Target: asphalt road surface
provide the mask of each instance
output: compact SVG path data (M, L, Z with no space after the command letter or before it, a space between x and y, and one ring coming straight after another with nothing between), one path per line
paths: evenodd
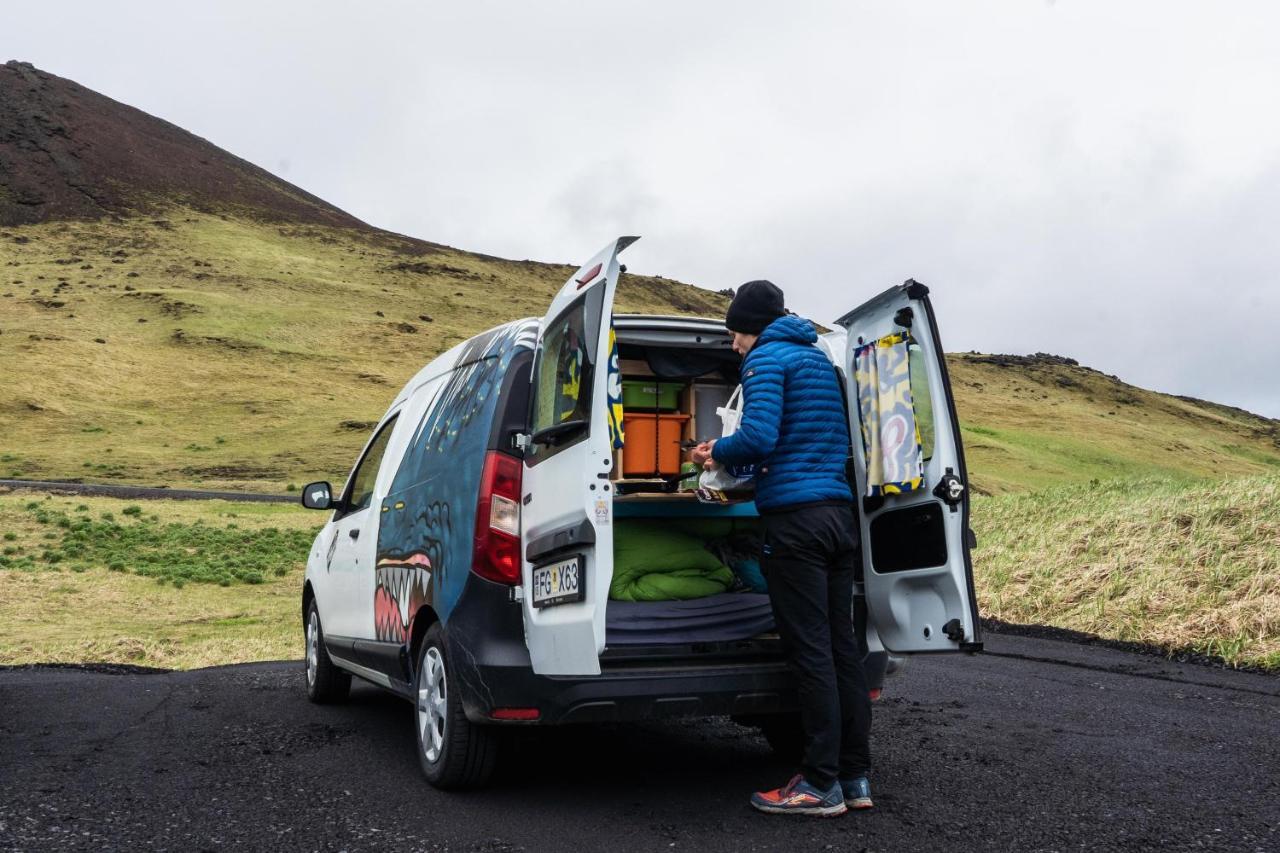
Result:
M994 636L981 657L913 659L876 708L875 810L824 820L758 815L746 803L750 790L782 783L790 771L753 732L722 719L525 731L508 745L498 777L487 791L451 795L430 789L418 775L409 705L369 687L357 688L346 706L316 707L305 701L301 663L264 663L177 673L125 673L39 667L0 670L0 849L49 849L556 851L787 850L1280 850L1280 680L1040 639Z

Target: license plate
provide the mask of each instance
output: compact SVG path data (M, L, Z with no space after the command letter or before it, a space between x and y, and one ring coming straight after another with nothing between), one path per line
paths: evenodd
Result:
M532 607L537 608L546 607L584 600L584 589L582 570L585 563L583 556L579 555L546 565L534 567L532 571Z

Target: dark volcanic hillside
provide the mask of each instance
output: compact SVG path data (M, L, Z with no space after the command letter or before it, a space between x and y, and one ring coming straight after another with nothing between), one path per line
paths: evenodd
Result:
M147 211L159 201L184 204L200 210L240 210L255 217L321 225L362 226L353 216L176 126L23 62L10 61L0 67L0 227L59 219L89 219Z

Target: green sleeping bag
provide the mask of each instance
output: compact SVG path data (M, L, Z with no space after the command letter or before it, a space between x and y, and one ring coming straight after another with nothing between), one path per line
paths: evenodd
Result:
M627 519L616 521L614 527L614 571L610 589L610 598L623 601L660 601L694 599L725 592L733 585L733 572L705 549L700 538L672 527L671 522Z

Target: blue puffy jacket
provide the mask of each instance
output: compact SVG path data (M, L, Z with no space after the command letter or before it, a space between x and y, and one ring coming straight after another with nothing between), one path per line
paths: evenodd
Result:
M844 399L832 363L816 345L817 335L810 321L789 314L774 321L762 332L741 366L744 402L743 416L736 432L715 442L712 455L717 462L733 466L756 464L756 505L762 511L785 509L794 505L831 501L853 501L845 472L849 435Z

